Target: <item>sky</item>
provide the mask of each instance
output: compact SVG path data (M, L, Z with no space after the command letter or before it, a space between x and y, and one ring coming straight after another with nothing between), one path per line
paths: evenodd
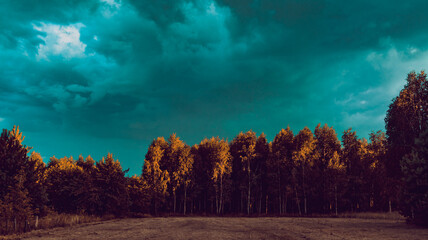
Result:
M383 130L385 114L391 101L404 86L408 72L425 70L428 58L428 17L426 0L396 1L392 0L366 1L300 0L170 0L161 1L141 0L0 0L0 128L12 129L13 125L18 125L26 138L23 143L40 153L46 162L52 157L91 155L96 161L111 152L131 174L140 174L148 146L154 138L175 133L189 145L197 144L205 137L217 136L231 140L241 131L253 130L258 134L264 132L270 141L283 128L290 126L295 134L306 126L313 130L318 123L332 125L341 139L342 132L350 127L357 131L357 136L367 138L371 131Z

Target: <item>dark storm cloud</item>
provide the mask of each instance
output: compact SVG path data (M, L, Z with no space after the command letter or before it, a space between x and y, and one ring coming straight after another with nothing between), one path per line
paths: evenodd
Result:
M29 133L28 142L45 156L87 153L92 146L95 151L113 151L136 174L140 169L145 149L153 138L175 132L190 144L196 143L206 136L218 135L231 139L240 131L253 130L267 133L270 140L282 128L290 125L295 132L307 125L312 129L320 122L334 126L339 133L351 126L364 138L372 130L382 129L387 106L402 87L407 73L412 70L422 70L427 59L428 17L422 10L428 5L425 1L356 1L344 3L340 1L261 1L219 0L139 1L135 0L65 1L0 1L0 100L0 127L9 128L15 123Z

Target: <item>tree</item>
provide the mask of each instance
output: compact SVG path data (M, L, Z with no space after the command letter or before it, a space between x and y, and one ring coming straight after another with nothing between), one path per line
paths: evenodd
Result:
M294 146L293 141L294 136L289 126L288 125L287 129L282 129L275 137L272 143L272 157L270 162L271 174L277 186L277 190L276 195L278 200L279 212L281 214L287 212L287 202L291 187L290 183L291 181L291 172L293 168L292 154L294 150Z
M15 125L11 131L4 129L0 137L0 200L4 200L6 196L10 191L11 186L16 186L17 176L20 180L22 185L22 189L29 201L32 213L39 214L45 214L45 205L47 201L47 196L42 183L43 174L45 166L39 154L33 153L29 158L27 154L31 148L24 145L22 143L25 138L18 128Z
M321 124L318 124L315 129L315 138L317 143L315 148L314 171L314 179L315 183L312 187L315 200L312 204L317 206L319 212L326 212L329 207L328 195L329 185L329 173L328 168L331 163L336 161L341 146L334 129L326 124L321 128Z
M145 157L142 175L143 181L147 187L149 192L149 196L151 204L152 213L157 214L159 204L164 202L165 198L167 195L167 188L170 181L170 176L167 170L162 170L160 166L161 161L164 156L164 152L167 147L167 143L163 137L154 140L151 144Z
M428 226L428 130L425 130L415 142L415 144L412 149L411 153L406 155L401 162L401 167L403 174L404 185L402 202L401 207L401 213L411 221L417 224Z
M371 205L372 209L377 211L382 210L386 211L388 209L386 207L388 202L390 212L392 211L391 204L388 193L389 193L389 189L396 187L391 184L392 181L387 176L385 163L386 159L387 147L387 142L386 138L385 133L380 131L370 133L370 142L367 148L368 148L369 154L366 155L369 159L370 170L370 174L369 178L370 184Z
M46 205L48 201L48 197L46 192L46 188L44 184L45 177L46 165L43 161L42 156L38 153L33 151L30 156L28 160L27 168L27 172L25 180L24 185L28 190L30 201L34 214L43 215L47 214L47 209Z
M351 211L359 210L364 204L369 205L369 194L366 188L370 186L368 180L369 176L368 172L369 168L365 161L367 148L367 142L359 140L356 134L357 133L350 128L347 130L345 130L342 136L342 141L343 147L341 153L342 161L345 167L348 180L347 192L346 193L346 198L349 202Z
M3 204L4 212L0 213L0 216L4 214L3 218L7 221L13 218L15 222L19 223L26 222L33 214L32 208L30 203L30 199L28 195L28 190L24 186L25 179L25 175L22 169L19 174L15 176L13 185L8 186L8 192L4 198Z
M208 177L209 177L211 188L214 189L214 194L209 195L214 195L215 201L212 201L213 205L215 202L215 208L217 214L223 213L224 207L224 200L225 181L229 176L232 170L231 165L231 158L229 150L229 144L224 140L220 140L217 136L217 138L212 137L211 139L205 139L199 144L198 151L201 161L207 163L207 168L206 168Z
M81 210L88 214L97 214L98 209L100 204L100 195L102 190L96 185L97 169L95 165L95 162L91 156L89 155L84 159L81 154L76 162L77 166L82 168L83 172L81 176L83 184L80 189L80 196L78 199L78 205Z
M258 193L255 193L254 196L258 196L258 212L260 215L263 210L267 214L267 192L268 182L267 173L268 175L267 168L267 162L270 155L270 149L269 144L264 133L263 133L257 138L256 147L256 154L254 170L254 182L258 184L256 187L256 191L258 188Z
M385 125L388 144L388 160L387 165L390 176L401 177L400 162L404 155L409 154L416 138L424 131L427 129L428 123L428 111L426 97L428 94L426 75L423 70L421 73L417 74L414 72L409 73L407 77L407 83L390 105L385 119L386 127Z
M179 177L177 173L179 162L179 158L180 150L184 147L184 143L177 137L175 133L171 134L168 140L168 145L165 151L163 161L161 161L161 168L167 170L170 175L170 181L168 185L168 189L170 193L173 197L172 202L173 200L173 212L176 213L176 193L179 186L181 182Z
M188 146L173 133L168 140L168 145L164 159L164 167L169 173L171 178L169 186L170 191L173 196L173 208L174 214L176 211L176 198L177 192L180 187L184 188L184 201L183 210L185 215L185 211L187 199L187 187L190 183L191 177L190 179L193 163L193 158L190 152L190 147Z
M140 213L147 212L150 204L149 194L148 187L143 180L142 176L138 176L134 175L135 176L129 177L127 179L127 189L129 196L130 203L130 207L129 208L132 213Z
M306 127L296 135L294 139L295 146L295 150L293 153L293 158L294 164L298 172L293 174L294 182L299 182L297 178L301 179L300 183L300 187L303 195L303 205L304 213L307 214L307 190L308 186L307 177L307 172L311 170L310 168L313 166L314 152L316 144L312 131L307 127ZM297 190L295 190L296 194L297 196ZM300 212L300 205L299 207L299 214ZM298 203L300 201L297 199Z
M47 167L46 174L46 178L45 182L46 186L50 205L58 212L73 213L77 213L83 210L81 204L85 192L83 186L85 186L85 175L82 167L77 165L72 157L65 157L58 160L55 156L50 159Z
M128 210L128 202L129 198L127 190L127 181L125 177L125 174L128 170L123 171L121 166L119 160L114 160L113 156L110 152L106 156L96 163L96 174L95 183L99 190L99 195L100 203L97 211L99 215L109 214L113 214L116 216L123 216L127 214Z
M400 163L404 156L411 153L412 148L415 143L415 139L419 137L422 132L426 131L428 124L428 84L425 72L421 71L420 73L410 72L407 77L407 83L401 91L398 96L393 99L389 107L385 120L385 125L388 144L388 149L386 167L389 178L394 186L399 186L396 192L390 192L391 200L396 200L393 196L397 196L403 182L401 180L403 176L401 170Z
M26 166L28 159L27 155L28 151L27 147L21 144L22 140L23 140L22 133L16 134L17 131L9 131L4 128L0 138L0 199L4 197L8 191L8 186L13 186L15 182L15 178L20 172Z
M179 163L176 172L174 172L174 177L178 183L178 186L183 186L184 190L184 195L183 212L184 216L186 214L187 200L187 194L188 188L192 181L192 175L194 159L192 153L191 154L191 149L188 145L184 145L180 150L178 159Z
M256 156L256 146L257 138L255 132L251 131L245 132L245 134L241 132L238 136L234 138L230 145L230 150L233 157L233 165L239 167L235 167L234 180L235 191L239 191L240 199L242 203L243 191L244 193L246 190L247 214L250 214L251 200L251 186L255 177L255 173L253 168L255 163L254 163ZM237 168L240 167L240 169Z

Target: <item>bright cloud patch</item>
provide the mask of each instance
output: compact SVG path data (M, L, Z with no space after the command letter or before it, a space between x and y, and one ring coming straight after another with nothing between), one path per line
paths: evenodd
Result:
M100 1L105 3L113 7L118 9L119 7L120 9L121 4L121 0L116 1L114 0L100 0Z
M121 0L99 0L106 5L103 7L102 13L105 18L110 18L117 14L117 13L121 6L122 5Z
M61 56L67 59L76 58L80 58L85 56L85 51L86 45L80 41L80 28L85 26L83 24L79 23L66 26L48 23L49 24L42 23L39 25L33 25L33 28L38 31L46 34L44 35L38 35L45 43L38 46L37 60L43 59L48 60L52 56Z

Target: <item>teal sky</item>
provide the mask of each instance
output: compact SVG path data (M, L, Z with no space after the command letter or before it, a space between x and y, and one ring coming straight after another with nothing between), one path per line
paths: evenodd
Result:
M367 137L370 132L384 129L384 118L388 105L404 85L407 72L424 70L428 59L428 26L427 1L401 1L263 0L177 0L159 1L137 0L64 0L16 1L0 0L0 127L9 129L18 124L26 137L24 142L42 155L47 162L50 157L74 156L91 154L97 160L111 151L132 174L140 174L145 154L151 141L158 136L168 136L174 132L191 146L206 137L216 136L231 139L241 131L253 130L259 134L264 131L270 141L283 128L290 126L296 134L305 125L312 129L319 123L332 125L341 138L342 131L352 126L360 137Z

